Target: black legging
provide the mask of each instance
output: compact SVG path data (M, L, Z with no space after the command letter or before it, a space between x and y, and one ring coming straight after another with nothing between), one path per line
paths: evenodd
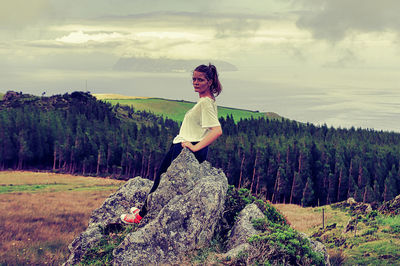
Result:
M146 198L143 206L139 213L140 216L143 217L147 214L148 210L147 209L147 200L149 195L155 191L158 187L161 179L161 175L166 172L168 168L171 164L174 159L180 154L183 148L182 147L181 143L176 143L178 144L172 144L169 151L168 152L165 156L157 172L156 177L154 181L153 186L150 191ZM206 160L208 152L208 146L196 152L194 152L194 154L197 160L201 163ZM199 142L192 142L193 146Z

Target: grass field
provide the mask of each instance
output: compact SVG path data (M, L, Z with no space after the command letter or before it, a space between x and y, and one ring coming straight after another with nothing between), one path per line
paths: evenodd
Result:
M344 234L344 229L351 216L348 212L338 209L334 209L328 206L313 208L303 208L297 205L283 204L273 205L282 212L287 218L295 229L308 235L312 235L317 232L322 228L322 209L324 209L325 222L325 226L336 224L336 228L331 230L325 230L318 240L323 242L327 248L332 260L332 265L400 265L400 216L392 217L378 215L376 219L368 218L361 219L357 225L357 231L351 231Z
M297 230L304 233L309 234L313 229L317 227L322 226L322 214L317 211L314 211L312 207L307 208L303 208L297 205L291 204L275 204L274 206L284 214L290 222L292 227ZM333 214L327 214L329 221Z
M7 172L0 172L0 184L2 189L0 195L0 228L2 239L0 246L0 265L59 265L63 263L69 254L67 247L70 242L86 228L92 211L100 206L105 199L121 185L122 181L111 180L102 178L82 177L67 175L44 173L20 172ZM12 190L5 190L4 187L13 187L18 189Z
M157 115L162 115L169 118L179 122L183 120L185 114L195 103L191 102L174 100L170 100L158 98L142 98L125 96L111 95L100 95L94 94L97 98L105 101L110 103L114 105L118 103L121 105L126 105L131 106L137 110L143 110L151 112ZM240 120L240 119L266 117L276 119L281 119L281 117L274 113L262 113L255 111L223 107L218 106L218 115L221 117L225 117L228 115L232 115L236 122Z
M86 228L92 211L100 206L104 200L124 182L115 180L48 173L9 171L0 172L0 231L1 235L0 252L0 265L58 265L63 263L69 254L67 247L70 242ZM353 231L343 234L343 229L352 216L346 211L328 206L312 208L303 208L297 205L283 204L273 205L284 214L296 230L312 235L319 231L322 226L322 209L324 209L325 227L336 223L336 228L321 235L318 239L326 245L331 256L336 262L331 265L400 265L400 216L391 217L379 215L375 218L361 219L358 224L356 235Z
M4 172L0 172L0 194L14 192L48 192L88 190L107 190L118 187L119 181L111 179L102 179L79 176L66 175L46 173L29 172L13 171L8 171Z

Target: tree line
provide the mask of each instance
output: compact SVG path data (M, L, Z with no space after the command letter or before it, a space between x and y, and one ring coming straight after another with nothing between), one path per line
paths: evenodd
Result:
M308 206L323 205L345 200L350 197L354 197L357 201L375 203L390 200L400 193L400 134L392 132L380 132L362 129L341 129L329 128L325 125L318 127L311 124L304 124L288 120L248 119L234 123L232 116L221 120L224 134L215 144L216 148L211 149L210 160L213 164L223 169L227 175L230 183L238 187L245 187L275 203L290 203Z
M344 129L300 123L288 120L246 119L235 122L231 115L220 119L221 125L224 133L210 148L208 159L214 166L222 168L231 184L239 188L245 188L275 203L290 203L308 206L329 204L353 197L358 201L377 203L391 199L400 193L400 134L396 133L352 128ZM163 157L179 129L179 124L171 120L125 106L115 106L96 100L90 93L77 92L49 97L15 96L8 100L0 102L0 169L42 169L74 174L101 176L110 176L127 179L139 175L145 178L153 179Z
M0 169L47 169L73 174L77 173L85 175L129 177L139 175L150 178L154 175L155 170L166 151L167 145L164 141L171 139L178 129L177 123L171 120L162 118L146 112L135 111L130 107L111 106L111 104L98 101L88 93L77 92L70 95L69 94L53 96L53 100L49 101L47 97L41 101L36 97L21 95L10 102L4 103L0 107Z

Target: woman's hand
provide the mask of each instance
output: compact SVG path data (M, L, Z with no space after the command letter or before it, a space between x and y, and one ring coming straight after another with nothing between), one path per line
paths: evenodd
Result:
M191 142L185 141L187 142L182 142L181 144L183 148L187 148L191 150L192 152L196 152L197 150L195 146L195 144L194 146Z
M221 126L215 126L217 127L212 127L204 138L199 142L195 145L194 146L191 142L185 141L187 142L182 142L181 144L183 148L188 148L193 152L199 151L200 150L209 145L213 142L220 136L222 135L222 131Z

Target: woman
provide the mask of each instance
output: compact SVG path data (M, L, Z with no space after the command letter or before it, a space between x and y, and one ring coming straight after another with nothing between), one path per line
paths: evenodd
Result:
M208 146L216 140L222 133L221 126L218 120L217 109L215 102L215 97L221 93L222 87L219 81L217 70L214 65L209 64L209 66L203 65L197 66L193 72L192 80L194 89L199 95L199 101L186 114L182 123L179 134L175 137L169 151L165 156L163 161L158 171L152 188L149 193L150 194L156 190L160 182L161 175L166 172L171 163L180 153L183 148L188 148L193 152L200 164L206 159L208 151ZM140 223L140 221L147 213L147 197L141 210L135 207L131 208L130 213L121 215L121 220L125 223L129 224Z

